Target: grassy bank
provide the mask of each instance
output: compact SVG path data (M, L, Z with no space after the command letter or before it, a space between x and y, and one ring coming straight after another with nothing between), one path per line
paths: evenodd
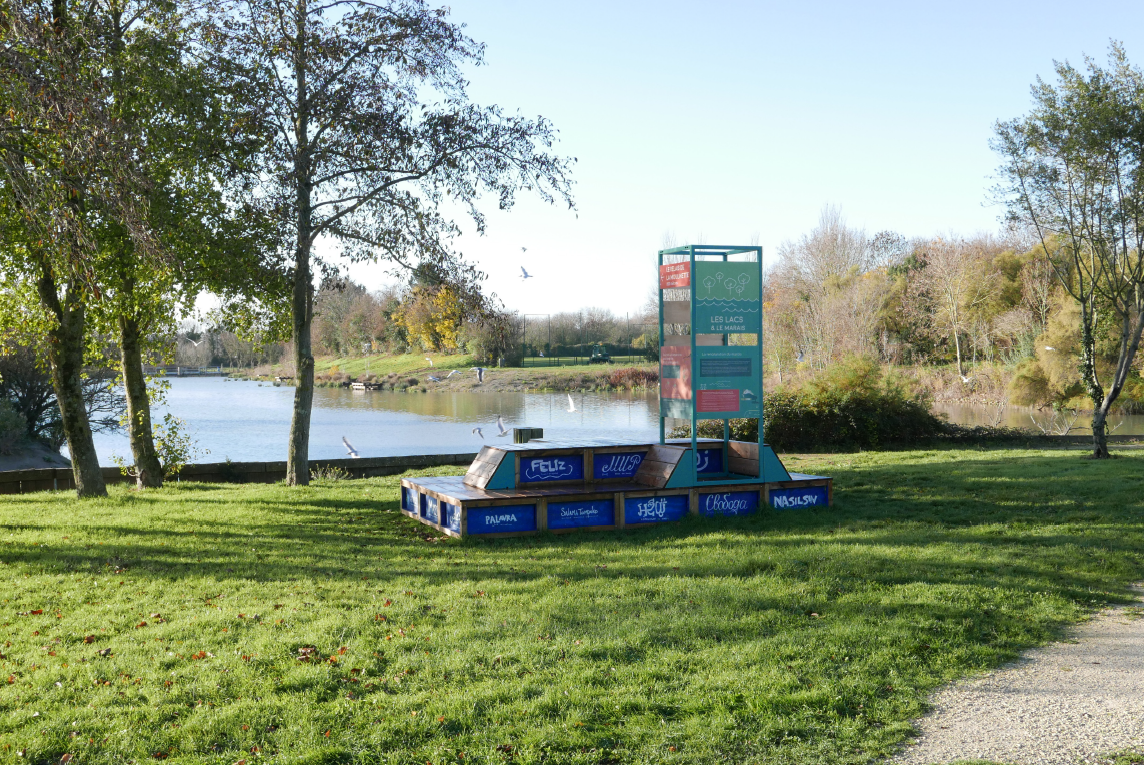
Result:
M1101 604L1126 598L1125 582L1144 576L1144 458L1134 455L1096 463L1066 452L964 450L878 453L788 459L789 468L836 476L835 508L691 522L649 530L484 542L442 540L397 512L396 478L321 483L308 488L183 484L142 496L114 486L110 500L77 501L67 493L1 499L0 592L6 636L0 667L0 750L5 761L56 764L67 753L77 762L296 763L867 763L902 741L928 690L948 680L1005 662Z
M318 384L336 384L342 381L381 381L414 392L457 392L594 391L655 389L658 382L658 366L654 364L620 365L587 365L560 367L491 368L487 370L484 383L478 383L476 373L470 369L477 364L470 356L406 354L394 356L373 356L366 358L318 358L315 363L315 373ZM283 365L254 369L249 376L262 379L291 374L290 369ZM439 383L428 380L431 375L440 378ZM461 374L448 377L451 370L457 370ZM434 360L431 366L427 358Z

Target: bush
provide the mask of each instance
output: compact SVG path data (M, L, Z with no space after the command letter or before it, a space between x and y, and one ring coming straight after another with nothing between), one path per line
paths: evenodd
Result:
M948 435L948 424L930 411L928 398L921 391L909 389L904 381L894 376L884 374L878 365L866 359L857 358L842 362L795 390L781 389L763 397L766 443L778 450L786 452L826 447L853 449L873 449L892 444L907 444ZM758 441L758 419L738 419L731 421L731 435L734 440ZM722 421L704 421L699 426L698 436L722 438ZM689 428L676 428L672 435L678 437L689 436Z
M9 401L0 399L0 455L11 454L17 445L27 435L27 422L24 416Z

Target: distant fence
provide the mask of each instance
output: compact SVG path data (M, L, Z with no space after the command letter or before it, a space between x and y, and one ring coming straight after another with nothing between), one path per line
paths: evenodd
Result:
M628 365L658 361L658 325L631 321L630 316L594 318L581 312L577 314L526 314L521 317L518 329L519 365L524 367L581 365L593 363L593 352L597 351L596 361L605 361L598 352L603 351L609 363Z
M144 365L143 370L145 375L152 376L160 375L181 377L186 376L219 376L227 374L222 366L198 367L171 365L154 366Z
M346 471L352 479L398 474L410 469L440 466L467 466L476 458L476 453L417 455L352 459L313 460L309 462L310 469L339 468ZM286 461L273 462L232 462L192 464L184 466L176 480L221 483L272 483L286 478ZM0 494L17 494L49 490L74 490L73 474L69 467L9 471L0 471ZM119 468L105 468L101 470L106 483L133 482L134 479L123 475Z

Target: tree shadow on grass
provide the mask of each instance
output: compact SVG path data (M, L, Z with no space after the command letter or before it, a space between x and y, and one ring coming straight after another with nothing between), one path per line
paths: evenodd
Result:
M205 576L273 581L309 576L350 580L394 581L413 577L433 583L497 579L518 582L550 577L575 581L610 575L644 578L778 575L794 579L829 578L894 586L918 582L950 584L987 583L1030 591L1052 591L1072 600L1089 600L1095 592L1111 600L1125 593L1110 583L1134 565L1138 576L1144 547L1144 503L1129 461L1075 465L1054 456L1026 456L1014 463L988 458L935 465L905 463L836 470L835 507L815 510L772 512L737 518L694 519L637 530L490 540L436 541L436 531L398 512L396 498L354 497L351 489L339 487L340 496L278 494L246 501L229 487L190 487L202 516L227 515L230 506L259 508L233 520L209 520L187 531L194 518L174 518L164 525L93 524L92 531L111 538L100 546L12 544L1 550L7 561L40 568L98 572L114 567L153 577ZM638 559L608 573L581 560L601 550L618 555L639 551ZM161 514L169 495L140 495L131 497L132 515ZM508 571L494 563L500 557L525 553L538 559L525 571ZM459 566L435 566L450 556L464 558ZM8 523L0 529L29 530L29 523ZM683 556L683 566L668 565L673 557Z

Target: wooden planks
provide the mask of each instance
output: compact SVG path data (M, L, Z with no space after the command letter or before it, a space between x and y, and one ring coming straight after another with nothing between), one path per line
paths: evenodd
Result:
M635 482L644 486L656 488L664 488L683 456L688 450L682 447L659 445L654 445L649 448L635 476Z
M759 474L758 444L750 442L729 441L728 446L728 469L732 473L756 478Z
M481 450L469 468L464 478L464 483L479 488L485 488L507 455L506 451L500 448L485 446Z

